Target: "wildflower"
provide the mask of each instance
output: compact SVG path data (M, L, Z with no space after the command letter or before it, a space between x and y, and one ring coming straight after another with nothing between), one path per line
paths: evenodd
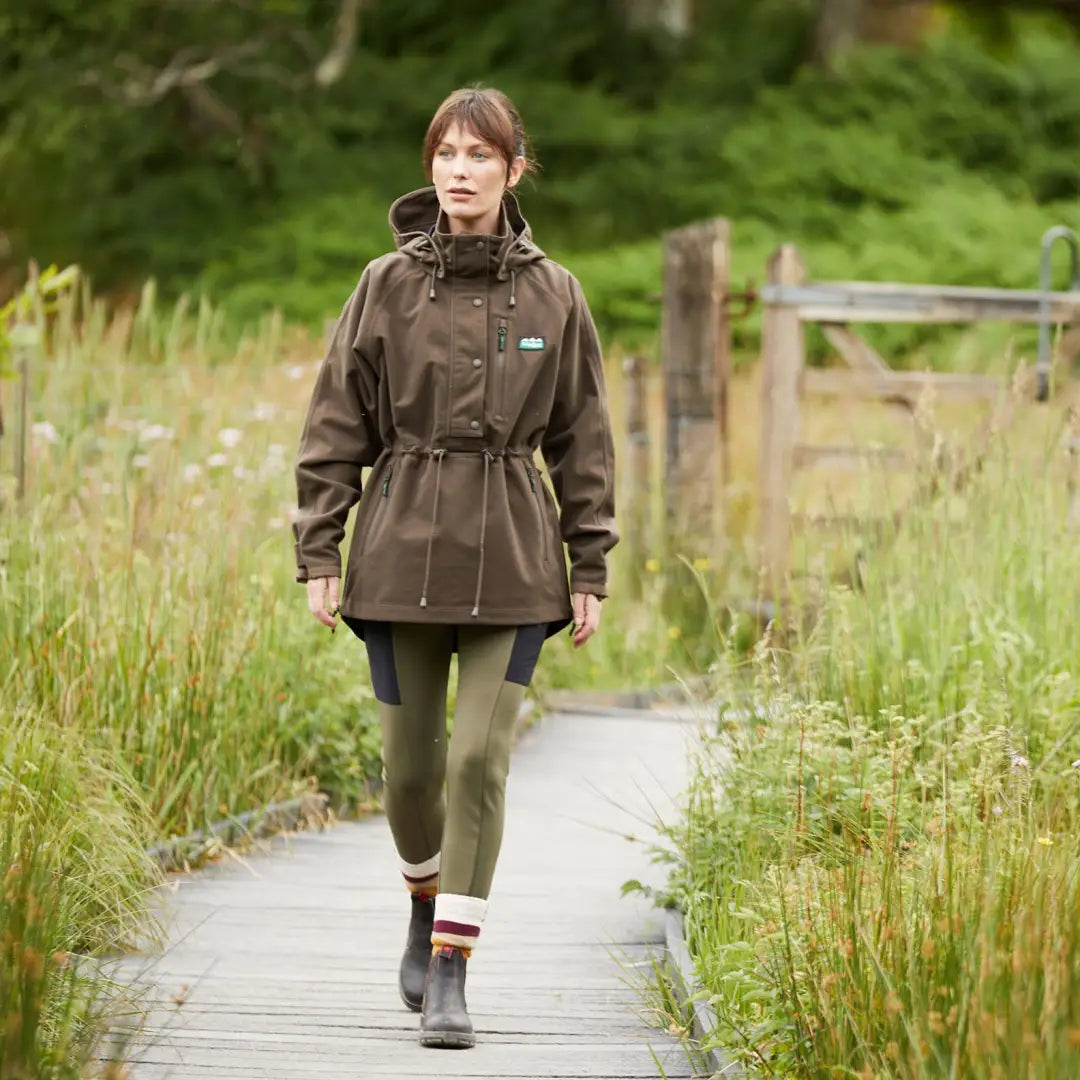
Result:
M297 381L304 376L304 366L299 364L293 364L286 371L286 376L292 381Z
M242 440L243 434L239 429L233 428L228 428L221 430L218 434L218 440L228 449L234 448Z
M272 403L261 402L256 404L251 412L252 419L256 421L268 421L274 418L277 413L277 407Z
M209 456L206 461L207 467L214 468L224 467L228 463L228 459L226 455L221 453L214 453Z
M1054 841L1051 837L1038 837L1036 842L1043 846L1048 847L1053 845Z
M272 530L278 530L283 529L286 523L284 519L275 517L269 520L267 524L268 528Z
M1020 754L1014 754L1012 758L1012 768L1027 768L1030 764L1028 759L1024 756Z
M100 490L101 494L113 494L116 490L114 485L110 482L105 481L100 486Z
M670 626L668 629L668 637L672 640L676 640L681 637L682 633L681 629L677 626Z
M692 565L695 570L704 571L710 570L712 566L711 559L704 557L699 557L694 559Z
M298 506L290 506L288 512L290 522L295 522L299 520L300 516L300 512Z
M150 463L150 459L148 455L144 454L133 455L131 463L134 468L140 469L144 469L148 467Z
M1072 768L1080 770L1080 759L1072 761L1071 766Z
M162 440L171 440L174 436L174 430L159 424L145 426L139 433L139 441L146 442Z
M194 494L190 500L190 505L194 508L198 508L202 506L205 501L205 497L201 494Z
M182 473L182 477L184 481L190 483L195 481L202 476L203 471L202 466L196 463L190 463L184 466Z
M53 424L47 421L40 421L32 425L32 433L35 438L48 443L56 443L59 437L56 429Z
M238 465L233 468L233 476L242 480L247 478L252 475L247 469L242 466Z
M651 573L655 573L659 571L660 567L659 559L654 558L649 558L645 564L645 569Z

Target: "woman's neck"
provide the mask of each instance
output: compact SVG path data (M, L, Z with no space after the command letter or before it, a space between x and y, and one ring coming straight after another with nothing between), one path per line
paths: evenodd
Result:
M500 227L502 222L502 210L501 206L481 218L471 219L450 218L442 213L442 225L449 225L445 231L452 235L468 234L497 236L504 234Z

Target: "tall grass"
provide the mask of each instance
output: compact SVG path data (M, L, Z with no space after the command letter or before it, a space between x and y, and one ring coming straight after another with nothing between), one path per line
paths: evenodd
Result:
M0 1076L16 1078L63 1078L79 1076L97 1052L104 1021L118 1000L80 957L127 946L137 937L157 936L157 924L146 910L145 899L157 880L157 870L144 851L154 826L138 791L118 763L70 730L65 730L38 713L0 713L0 867Z
M4 567L0 582L0 701L42 711L115 753L144 791L163 834L177 833L321 783L347 801L375 768L374 702L356 653L345 656L337 640L318 634L293 579L289 517L294 498L290 462L311 363L288 362L281 327L271 319L225 363L219 321L207 304L189 317L183 303L170 315L160 315L150 286L131 319L108 322L88 297L62 305L34 374L35 437L28 499L0 523Z
M671 885L686 909L691 946L721 1021L719 1037L757 1076L804 1077L1048 1079L1073 1074L1080 1051L1080 682L1080 622L1074 615L1080 556L1052 431L1034 470L1003 448L962 493L948 490L909 513L891 545L862 560L857 588L831 588L810 628L761 643L748 684L734 657L722 658L731 704L700 752L686 819L672 835L679 857Z

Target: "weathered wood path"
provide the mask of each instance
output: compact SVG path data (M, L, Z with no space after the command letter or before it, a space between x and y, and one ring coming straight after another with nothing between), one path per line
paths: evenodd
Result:
M395 976L406 929L407 906L386 821L380 817L274 843L273 849L181 879L171 902L171 942L163 953L120 964L116 976L146 986L155 1007L132 1054L132 1080L306 1080L408 1077L591 1078L692 1077L693 1071L682 1048L664 1029L646 1024L649 1010L633 987L648 976L662 939L663 915L638 895L620 896L621 883L632 878L660 885L664 874L644 847L657 814L668 820L685 782L686 738L693 725L687 714L615 710L601 714L550 714L522 738L511 765L507 826L487 923L470 967L466 991L479 1042L475 1050L451 1051L420 1048L416 1039L418 1020L399 1001Z

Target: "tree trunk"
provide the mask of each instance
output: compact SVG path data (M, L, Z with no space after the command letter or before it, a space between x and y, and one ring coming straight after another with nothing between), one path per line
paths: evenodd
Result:
M831 70L838 58L859 40L864 0L820 0L819 12L815 30L814 56L815 62Z
M632 27L646 29L662 29L679 38L686 37L692 28L693 20L693 0L622 0L622 4L628 24Z

